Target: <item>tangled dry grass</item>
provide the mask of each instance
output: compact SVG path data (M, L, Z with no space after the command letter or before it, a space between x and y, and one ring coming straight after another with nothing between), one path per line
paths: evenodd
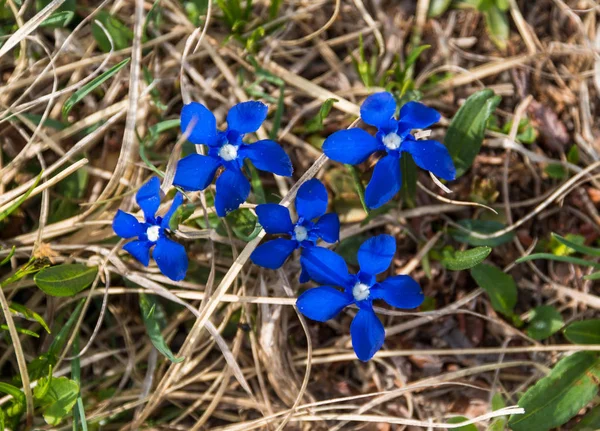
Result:
M465 272L449 272L428 254L453 241L446 231L460 219L490 217L490 211L460 202L482 201L500 212L496 218L517 234L512 241L495 248L488 259L514 276L519 288L518 310L524 318L535 305L553 304L566 320L597 316L600 305L592 281L582 281L582 270L569 264L513 264L553 232L582 234L589 243L600 237L598 170L600 157L597 103L600 86L597 29L598 6L591 0L510 1L512 31L506 50L500 51L489 39L481 14L471 9L452 10L437 19L427 19L429 1L342 0L284 1L276 18L269 20L269 1L255 1L242 37L264 24L267 33L249 50L234 37L216 4L194 24L179 1L160 0L161 19L145 25L152 1L109 0L78 5L78 25L72 29L45 29L36 25L31 1L6 0L4 7L15 13L19 30L0 49L0 141L2 148L0 174L0 211L4 210L34 184L36 173L43 169L42 179L22 205L1 227L2 257L16 244L13 269L32 256L59 262L78 262L100 265L99 277L91 288L69 299L47 297L28 278L3 290L5 296L38 312L51 325L85 297L84 309L54 371L57 376L70 374L73 355L79 356L86 417L90 429L237 430L265 429L374 430L443 428L454 414L476 419L483 430L493 394L501 393L509 406L565 352L582 348L565 342L560 334L539 343L492 310L489 299ZM133 210L135 190L153 173L140 154L168 175L183 145L174 129L159 133L151 147L140 147L157 123L177 118L183 102L197 99L211 108L221 123L231 104L259 97L275 108L283 100L281 126L272 114L258 134L261 139L273 131L293 160L296 173L292 179L262 175L266 191L288 203L302 180L316 175L325 182L342 221L342 240L384 232L396 236L400 245L391 272L412 274L432 299L428 311L411 313L381 310L387 335L385 347L369 364L356 361L347 332L353 311L323 325L306 321L293 309L299 266L291 261L280 271L263 271L245 262L264 234L246 244L226 225L219 230L205 229L211 210L201 196L194 196L194 212L182 234L192 263L187 279L177 283L132 261L116 241L110 225L116 209ZM354 67L361 41L380 78L412 45L429 44L414 68L414 80L426 103L443 113L443 122L432 133L442 141L448 121L467 97L485 86L503 97L496 116L501 126L527 117L540 136L529 146L516 141L517 127L487 132L484 146L471 170L444 193L423 173L414 208L398 205L385 214L366 217L343 169L322 157L318 144L330 133L355 121L361 100L379 87L367 88ZM163 337L183 362L175 364L164 359L150 343L138 309L139 292L161 296L166 320ZM53 335L34 338L20 334L20 343L0 340L0 372L3 381L20 373L19 357L29 361L47 348ZM94 16L100 9L110 12L132 30L131 46L102 53L91 32ZM49 120L61 121L61 108L73 91L127 57L132 62L79 103L58 129ZM337 100L320 133L306 133L303 126L330 97ZM87 178L79 195L68 194L59 184L72 177ZM545 168L561 164L572 180L552 178ZM571 145L579 147L579 165L566 160ZM36 429L52 429L36 419Z

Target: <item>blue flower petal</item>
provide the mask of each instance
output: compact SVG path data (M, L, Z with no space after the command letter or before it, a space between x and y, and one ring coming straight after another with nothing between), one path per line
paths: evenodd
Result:
M343 258L334 252L324 248L315 246L304 249L302 254L304 267L312 280L319 284L346 287L350 287L353 283L353 279L348 272L347 266Z
M317 222L316 226L318 230L318 236L325 241L329 243L334 243L339 241L340 224L338 215L335 213L331 213L323 215Z
M281 238L274 239L276 240L269 241L257 247L251 255L252 262L259 266L271 269L276 269L281 267L285 261L297 247L298 245L297 241Z
M153 257L162 273L172 280L177 281L184 279L188 268L188 259L185 248L184 246L165 237L161 236L157 242L156 246L153 252Z
M267 117L268 107L264 103L256 101L246 101L233 106L228 112L227 119L228 129L233 130L241 134L244 134L254 132L259 129L261 125Z
M185 133L193 121L194 124L189 136L188 135L188 140L194 144L202 144L211 145L214 143L218 133L216 123L216 119L210 110L200 103L196 102L192 102L183 106L180 117L180 126L182 133Z
M245 144L240 147L240 155L249 159L257 169L264 171L273 173L282 176L292 176L293 168L289 157L280 145L274 141L270 140L261 140L251 144Z
M375 167L370 181L365 190L365 203L370 208L378 208L391 200L400 190L402 183L399 158L397 153L390 153L380 160Z
M344 308L353 302L349 296L335 288L327 286L320 286L322 287L313 288L306 291L299 296L296 303L298 310L305 316L315 321L324 322L333 318L339 314Z
M257 206L255 210L258 217L259 222L266 232L270 234L281 234L290 233L294 227L290 217L289 209L283 206L276 204L262 204Z
M456 169L447 148L439 142L432 140L407 140L401 144L401 150L411 154L416 164L423 169L430 171L436 176L445 180L454 180L456 176Z
M136 195L136 201L142 210L147 221L153 219L160 205L161 198L160 193L160 181L157 177L153 177L145 183L138 191Z
M144 266L148 266L150 257L150 249L154 244L153 242L144 240L138 240L127 243L123 247L123 249L130 253L130 254Z
M370 275L376 275L388 269L396 252L396 241L392 236L383 234L372 237L364 242L360 247L358 251L358 260L361 271Z
M436 123L440 120L441 116L439 112L419 102L411 101L402 106L400 113L399 124L400 122L400 128L407 127L411 129L422 129L430 126Z
M383 345L385 337L385 331L383 325L375 314L372 309L365 308L361 308L353 320L350 329L353 348L359 360L363 361L367 361L371 359Z
M173 184L181 187L187 191L198 191L206 189L213 179L220 163L216 158L197 154L192 154L185 157L178 162Z
M172 217L177 210L183 202L183 196L181 193L177 192L168 211L164 216L161 222L161 227L165 229L169 229L169 224Z
M380 127L387 123L389 119L394 116L396 109L396 103L394 97L388 92L380 92L367 97L360 108L361 119L366 123L373 126Z
M128 239L133 237L137 237L145 232L144 225L137 220L137 218L130 214L126 213L121 210L118 210L113 220L112 226L115 233L122 238Z
M388 304L395 307L405 309L412 309L420 306L423 302L425 297L418 283L411 277L407 275L400 275L387 278L382 282L372 287L370 293L372 299L382 299Z
M328 196L325 186L318 180L314 178L305 182L298 190L295 200L295 204L296 210L299 216L307 220L311 220L324 214L327 210Z
M216 189L215 206L218 216L223 217L240 206L248 197L250 190L250 184L240 171L234 170L225 170L219 177L216 182Z
M375 137L363 130L358 128L352 128L350 129L337 131L329 136L323 143L323 152L332 160L342 163L354 165L364 162L370 155L379 149L379 144Z

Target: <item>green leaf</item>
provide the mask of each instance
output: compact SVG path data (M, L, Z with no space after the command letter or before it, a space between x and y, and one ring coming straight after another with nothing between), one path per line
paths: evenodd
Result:
M72 349L74 358L71 362L71 374L72 380L76 382L81 389L81 372L79 338L79 333L77 333L73 342ZM79 392L77 397L76 406L74 412L73 431L88 431L87 422L81 392Z
M48 295L59 297L64 297L73 296L90 286L96 277L97 271L97 267L89 267L83 264L64 264L43 269L33 277L37 286Z
M6 412L9 417L14 417L19 415L25 411L26 403L26 399L24 394L21 389L9 384L0 381L0 392L5 393L12 396L12 404L7 408Z
M362 206L364 210L367 215L369 214L369 210L366 204L365 199L365 188L363 183L361 179L357 168L353 165L346 164L345 165L353 180L355 187L357 193Z
M29 196L33 191L40 181L43 171L39 173L31 187L27 191L26 193L16 200L5 210L0 213L0 221L4 220L7 217L19 207Z
M59 28L66 27L71 21L75 15L75 13L71 11L63 11L61 12L54 12L40 24L40 27L46 27Z
M474 246L485 246L496 247L510 241L514 238L515 233L512 231L495 238L487 239L482 239L478 238L471 233L462 230L457 228L449 228L449 233L456 241ZM499 231L505 228L505 225L496 221L464 219L457 222L458 224L471 232L484 235L489 235Z
M528 261L540 259L544 260L548 260L564 262L569 263L576 265L587 266L592 267L596 269L600 269L600 264L583 259L567 256L557 256L553 254L549 253L536 253L518 259L515 263L522 263Z
M600 249L586 246L579 242L579 238L583 238L578 235L569 237L569 233L566 238L556 234L552 232L552 238L571 249L583 254L591 256L600 257Z
M131 29L118 19L105 11L100 11L95 15L95 19L92 25L92 34L100 49L105 52L110 52L111 46L110 42L103 30L96 22L97 20L103 25L110 36L113 42L115 50L119 50L127 48L130 46L133 40L133 33Z
M575 143L574 145L572 145L567 154L567 161L575 165L579 164L580 161L579 148Z
M162 336L160 322L167 323L160 305L152 295L140 294L139 299L140 306L145 327L152 343L157 350L171 361L171 362L178 363L185 359L182 357L175 357Z
M551 236L549 247L553 254L559 256L566 256L574 254L577 250L575 249L582 246L585 242L585 237L568 233L564 239L563 237L561 242L555 235ZM573 244L576 248L570 247L568 244Z
M450 5L453 0L431 0L429 7L428 15L431 19L439 16L446 12Z
M63 119L66 119L72 108L86 96L97 88L117 73L131 61L131 58L126 58L103 73L79 89L68 98L65 102L62 109L62 113Z
M463 422L468 421L468 418L461 416L455 416L457 417L448 418L447 423L454 424L459 424ZM477 427L473 424L469 424L467 425L455 428L451 428L454 430L459 431L478 431Z
M571 342L575 344L600 344L600 319L591 319L587 320L574 322L570 324L565 328L564 333L565 337Z
M16 246L13 245L10 252L9 253L0 263L0 266L3 266L9 262L14 255L16 251Z
M447 250L444 251L441 261L442 265L449 270L458 271L469 269L477 265L487 258L487 256L492 252L492 247L478 247L463 251L456 251L452 252Z
M283 1L284 0L272 0L270 1L269 10L269 19L272 20L274 19L278 16L279 10Z
M39 338L39 335L35 332L25 328L23 328L19 326L15 326L15 330L19 333L31 336L35 338ZM4 324L0 324L0 329L7 331L9 331L9 329L8 325Z
M279 89L279 96L277 102L277 107L274 114L272 122L272 127L269 133L269 138L272 140L277 140L277 137L280 130L281 126L282 119L285 107L285 85L281 85Z
M230 213L225 217L235 235L240 239L247 242L250 241L257 236L261 229L259 228L257 233L258 219L249 209L244 208Z
M456 114L452 120L447 132L444 142L448 149L453 159L457 172L457 177L461 176L469 169L480 150L484 137L487 122L502 99L500 96L496 96L492 90L488 89L484 89L470 96Z
M527 328L527 334L532 338L538 340L546 339L561 329L564 324L563 318L560 313L555 307L549 306L540 306L533 309L529 317L529 324Z
M34 390L34 394L39 401L39 404L42 408L45 421L50 425L54 426L59 425L64 418L70 414L77 400L79 392L79 386L76 382L65 377L53 378L55 377L42 377ZM46 390L42 392L40 389L47 385Z
M58 357L63 349L70 331L82 311L85 299L82 299L74 310L70 315L66 323L62 325L60 330L48 349L48 351L36 358L28 364L28 369L30 377L33 381L47 374L48 374L49 369L57 363Z
M339 100L332 98L328 98L323 104L320 108L316 116L308 120L305 125L305 133L312 133L324 130L324 126L323 124L325 119L329 114L335 102Z
M0 411L0 430L4 430L6 428L5 415L4 411L1 408Z
M506 424L509 419L505 416L501 416L493 419L488 428L487 431L504 431L506 428ZM492 411L496 411L505 408L506 404L501 394L496 392L493 396L491 401Z
M572 428L572 431L596 431L600 429L600 405L597 405L586 414L581 421Z
M591 352L576 352L558 362L548 375L540 380L524 394L517 404L525 410L524 414L512 416L508 423L513 431L546 431L564 424L577 414L579 410L588 404L596 395L598 391L597 382L600 376L600 363L596 354Z
M404 68L407 69L413 66L423 52L431 47L431 45L421 45L411 50L407 56L405 61Z
M407 152L403 152L400 159L402 179L401 194L403 200L406 206L410 207L414 207L416 194L417 174L417 167L411 155Z
M471 269L471 274L479 286L487 292L490 297L491 304L494 310L507 316L511 316L517 301L517 290L516 285L512 276L506 274L496 267L488 264L481 264Z
M596 280L600 280L600 271L598 271L591 274L587 275L582 278L585 280L590 280L594 281Z
M566 169L563 165L556 163L552 163L554 164L548 164L544 170L544 171L550 178L560 180L567 178L568 174L567 170Z
M488 33L493 42L501 49L505 49L510 33L510 28L507 13L503 11L494 4L490 4L483 12L485 19Z

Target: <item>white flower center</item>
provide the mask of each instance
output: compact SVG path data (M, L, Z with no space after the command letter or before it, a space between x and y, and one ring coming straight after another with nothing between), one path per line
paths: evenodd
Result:
M148 228L146 234L148 238L149 241L156 242L159 238L160 227L156 225L155 225Z
M238 155L238 151L236 147L233 145L229 144L225 144L220 148L219 153L218 153L221 158L226 161L231 161L236 159Z
M383 137L383 143L388 149L392 150L396 150L399 148L402 141L401 137L397 134L393 132L392 132Z
M306 228L302 226L299 225L294 227L294 234L297 241L301 242L307 239L308 233Z
M358 282L357 282L353 288L352 293L356 301L360 301L365 299L369 297L370 292L370 288L368 285Z

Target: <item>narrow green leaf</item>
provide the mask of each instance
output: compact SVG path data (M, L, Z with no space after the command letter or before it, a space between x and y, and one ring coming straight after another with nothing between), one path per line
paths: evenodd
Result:
M463 422L468 421L468 418L461 416L455 416L457 417L448 418L447 423L454 424L459 424ZM452 428L453 430L460 431L478 431L476 426L473 424L470 424L456 428Z
M576 424L572 431L596 431L600 429L600 405L597 405L586 414L580 422Z
M592 319L588 320L578 321L570 324L565 328L564 333L565 337L571 342L575 344L600 344L600 319Z
M431 45L422 45L415 48L410 51L406 58L404 67L407 69L413 66L423 52L431 47Z
M103 25L113 41L114 47L117 50L128 48L131 44L133 40L133 31L121 21L107 12L105 11L100 11L95 15L95 19L91 26L93 36L101 50L105 52L109 52L111 48L110 42L105 34L103 29L95 22L98 21Z
M586 255L600 257L600 248L595 248L576 243L555 233L552 233L552 237L561 243L570 248L576 251Z
M43 395L35 396L40 400L39 403L42 407L44 420L50 425L59 425L66 416L70 415L73 408L76 403L79 392L79 386L76 382L65 377L54 378L42 377L38 385L34 390L35 395L41 386L49 382L49 386Z
M468 244L474 246L485 246L496 247L508 242L514 238L514 232L509 232L496 238L486 239L477 238L473 233L485 235L489 235L499 231L505 228L503 224L495 221L479 220L464 219L457 222L458 224L470 232L465 232L464 230L456 228L451 228L448 230L450 234L456 241Z
M32 186L28 189L26 193L16 200L14 201L12 205L5 210L0 213L0 221L4 220L7 217L19 207L29 196L40 182L43 171L38 174Z
M85 411L81 395L81 391L79 391L74 412L73 431L88 431ZM81 389L81 370L79 352L80 354L79 341L79 333L77 333L74 339L72 347L74 358L71 362L71 372L72 378L78 385Z
M369 214L369 209L366 204L365 199L365 188L358 171L356 167L352 165L347 164L345 165L351 176L353 180L357 194L358 194L361 204L364 210L367 215Z
M12 405L5 411L9 417L14 417L22 413L25 409L26 405L26 401L25 396L21 389L7 383L0 382L0 392L5 393L13 397L12 401Z
M62 109L62 113L63 119L66 119L69 113L74 106L86 96L117 73L132 60L127 58L115 65L79 89L68 98L65 102Z
M461 176L469 169L480 150L484 138L487 122L501 100L501 96L495 96L493 91L489 89L484 89L470 96L456 114L452 120L447 132L444 143L448 148L457 169L457 177Z
M475 248L463 251L453 251L455 252L445 251L442 258L441 263L447 269L455 271L459 271L469 269L477 265L487 258L487 256L491 253L492 249L491 247L477 247Z
M592 281L596 280L600 280L600 271L598 271L591 274L587 275L582 278L585 280L592 280Z
M527 328L527 334L532 338L538 340L546 339L561 329L564 324L563 318L560 313L555 307L549 306L539 306L532 310L529 319L529 324Z
M15 328L17 332L22 334L31 336L35 338L39 338L39 334L35 332L25 328L23 328L19 326L15 326ZM7 331L9 331L8 325L4 324L0 324L0 329Z
M452 0L431 0L429 7L428 16L431 18L435 18L440 16L447 11L450 5Z
M510 33L510 28L507 13L503 11L495 5L493 4L483 11L489 36L496 45L501 49L505 49Z
M316 116L308 120L305 125L305 133L312 133L317 132L323 130L324 126L323 124L325 119L328 115L333 107L334 103L338 101L337 99L329 98L323 104L320 108Z
M548 260L564 262L569 263L576 265L587 266L592 267L596 269L600 269L600 264L583 259L569 256L559 256L549 253L536 253L518 259L515 263L522 263L528 261L540 259L544 260Z
M272 140L276 140L281 127L281 123L285 106L284 100L285 96L285 85L282 85L279 90L279 96L277 102L277 106L272 122L272 127L269 134L269 138Z
M493 309L507 316L511 316L517 301L517 290L516 285L512 276L506 274L496 267L488 264L480 264L471 269L471 274L479 286L488 293Z
M31 379L35 380L47 374L49 369L55 365L62 350L67 340L70 331L82 311L85 299L82 299L74 310L70 315L66 323L61 328L56 337L51 344L46 353L43 354L36 358L28 364L28 370Z
M48 295L59 297L64 297L73 296L90 286L94 280L97 274L97 267L89 267L83 264L63 264L43 269L33 277L37 286Z
M566 256L574 254L578 251L571 247L564 242L559 240L553 235L550 239L548 246L553 255ZM564 239L568 243L573 244L577 246L583 246L585 242L585 236L568 233Z
M148 132L149 136L153 137L157 137L163 132L174 128L178 128L180 125L180 119L172 119L170 120L166 120L158 123L148 128Z
M43 318L37 313L20 304L14 302L10 304L10 310L15 314L20 317L24 318L28 320L37 322L45 329L47 333L51 333L50 329Z
M61 11L53 13L40 24L40 27L46 27L59 28L66 27L71 21L75 15L75 13L71 11Z
M598 389L597 382L600 377L600 363L596 354L591 352L577 352L560 360L548 375L540 380L523 395L517 404L525 410L524 414L512 416L508 423L513 431L546 431L564 424L573 417L596 396Z
M159 322L163 314L160 305L152 295L139 294L139 301L145 327L152 343L157 350L172 362L177 363L183 361L184 357L175 357L163 338Z
M400 159L402 179L401 195L404 203L407 207L414 207L415 203L417 178L417 167L411 155L407 152L403 152Z
M564 166L560 164L556 163L551 163L553 164L548 164L544 170L544 171L548 176L549 177L553 179L560 180L566 179L568 175L568 172Z
M1 408L0 411L0 430L4 430L6 427L5 414L3 410Z
M11 258L12 258L16 251L16 246L13 245L11 250L7 256L0 262L0 266L2 266L9 262Z

